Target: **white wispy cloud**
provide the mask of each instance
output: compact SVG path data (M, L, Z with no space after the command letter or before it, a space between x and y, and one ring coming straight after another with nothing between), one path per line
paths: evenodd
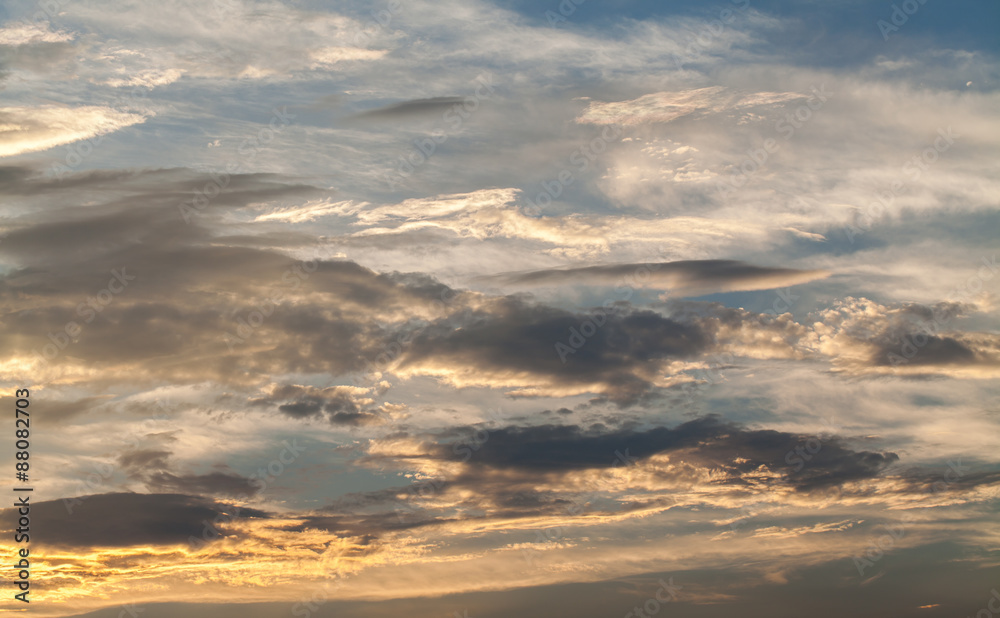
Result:
M0 156L11 156L23 153L45 150L57 146L109 133L144 121L149 117L142 113L123 112L99 106L65 107L51 105L40 107L0 107Z

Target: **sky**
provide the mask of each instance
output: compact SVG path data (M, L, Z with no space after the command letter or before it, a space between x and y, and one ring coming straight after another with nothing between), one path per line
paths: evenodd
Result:
M11 477L0 545L7 568L0 610L47 617L460 617L981 617L1000 614L1000 274L996 256L1000 234L1000 4L980 1L745 0L660 2L624 0L287 0L41 0L0 6L0 402L34 421L4 447L4 465L15 466L16 438L30 441L26 478ZM30 494L30 540L17 540L18 500ZM30 567L13 567L27 548Z

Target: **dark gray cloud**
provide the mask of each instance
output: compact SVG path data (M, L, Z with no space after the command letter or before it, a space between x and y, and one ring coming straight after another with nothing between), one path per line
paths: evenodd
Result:
M383 419L379 416L374 414L359 412L353 412L333 411L330 415L330 422L335 425L352 426L360 426L381 423Z
M297 401L293 403L283 404L278 406L279 411L293 418L305 418L318 416L322 409L322 404L314 401Z
M39 424L55 426L65 426L66 423L99 407L112 398L108 396L94 396L73 400L67 400L47 399L44 403L44 414L33 416L32 421ZM6 397L0 397L0 405L11 410L15 405L16 397ZM29 412L32 410L29 405Z
M1000 468L996 464L968 459L948 460L935 467L926 465L909 469L900 475L902 481L906 483L907 491L918 494L946 492L959 492L972 490L980 487L1000 484Z
M603 389L615 400L624 403L632 401L651 387L649 372L657 361L696 357L712 345L711 335L694 323L682 323L651 311L634 309L614 312L601 311L596 314L574 313L528 302L514 297L500 298L486 311L466 311L430 325L414 334L399 363L404 368L430 361L461 367L477 367L487 375L526 372L552 382L576 385L603 384ZM577 335L584 324L602 324L584 339ZM557 344L568 347L561 356Z
M896 454L852 450L841 439L833 437L824 441L818 452L809 456L807 465L795 466L795 449L806 444L811 437L770 430L750 430L711 416L685 423L673 428L657 427L642 431L627 429L611 432L597 432L572 425L550 425L530 427L511 427L489 432L489 436L468 462L473 475L480 468L511 469L540 474L609 467L621 462L618 452L640 461L660 453L681 452L683 460L726 473L725 482L742 483L763 466L772 471L783 472L796 488L807 490L876 476L900 458ZM439 446L436 451L441 458L452 456L450 446Z
M157 471L148 475L146 481L150 490L158 492L172 492L235 499L253 495L258 490L258 486L254 486L249 479L238 474L223 472L214 472L203 474L185 474L179 475L166 471Z
M231 498L244 497L255 494L258 488L251 484L250 479L231 472L217 471L204 474L176 473L170 461L173 452L160 448L137 448L122 453L118 459L118 463L130 479L144 483L149 491L156 493L175 493L189 495L200 495L212 498L224 497Z
M58 339L64 348L56 362L85 362L103 366L140 365L136 379L146 370L181 381L212 376L224 381L298 370L324 371L338 376L359 369L364 358L376 356L389 332L373 321L373 311L401 312L433 303L445 288L426 276L377 273L348 261L319 261L305 279L290 271L301 264L268 243L266 234L255 236L256 243L239 244L239 235L215 235L220 226L211 209L234 209L279 197L297 198L315 191L310 186L281 183L268 174L235 176L199 215L186 222L176 206L212 181L210 175L178 170L76 174L60 181L35 177L24 168L8 167L0 171L1 191L9 195L46 194L46 208L10 221L0 252L16 266L0 278L3 347L31 354ZM251 344L233 349L226 342L255 309L269 313L264 325L243 341L272 345L266 354ZM118 288L113 271L133 279L122 293L107 297L108 284ZM101 196L86 207L71 204L82 193ZM71 322L83 329L71 341L61 332ZM95 308L92 302L102 291L111 303ZM283 250L292 239L280 230L276 242ZM337 422L356 424L368 419L341 415ZM332 413L354 414L358 411L339 406Z
M249 404L255 406L276 407L279 412L296 419L325 417L333 425L357 426L381 423L383 419L377 412L371 400L347 387L333 387L322 389L313 387L287 384L274 387L266 396L250 399Z
M918 331L914 332L898 331L892 334L885 333L874 341L879 348L872 354L871 363L877 366L894 366L900 364L892 360L898 355L908 363L915 366L972 365L978 360L976 353L960 341L950 337L930 336ZM909 350L905 346L905 340L912 340L915 336L924 343L917 352L908 358L902 354Z
M466 100L461 97L445 96L423 99L411 100L393 104L361 113L358 117L372 119L393 119L440 114L457 105L461 105Z
M572 491L566 493L566 475L584 471L600 471L642 464L654 455L667 454L682 467L661 480L668 484L689 482L692 468L710 471L713 484L730 486L733 490L776 483L786 485L802 495L837 490L850 482L883 477L900 458L895 453L855 450L843 437L829 436L816 443L816 437L770 430L751 429L714 417L704 417L672 427L632 428L609 431L603 426L582 427L573 425L512 426L486 432L469 426L423 437L423 455L415 455L409 450L398 458L390 454L371 455L363 459L369 463L408 466L414 458L461 465L454 477L421 480L408 486L345 495L324 508L330 527L351 534L378 534L380 525L419 527L438 525L456 518L469 519L519 518L558 514L566 510ZM650 496L650 500L623 505L594 503L591 510L610 513L661 504L666 508L671 502L667 497ZM434 506L423 498L447 496L459 501L451 507Z
M201 538L206 523L234 513L233 508L206 498L177 494L156 494L112 493L78 497L70 502L72 513L64 500L43 501L31 504L31 544L43 547L125 547L130 546L187 544L191 536ZM265 513L253 509L241 508L238 516L258 518L267 517ZM12 509L4 509L4 522L13 522L17 519L11 516Z
M159 271L175 270L182 272L186 266L194 266L193 258L185 258L185 249L197 247L210 251L217 242L209 227L219 211L241 208L268 200L301 198L316 194L318 189L307 185L280 182L274 174L254 174L214 176L181 169L92 172L70 175L62 179L27 175L22 168L6 168L0 193L4 195L46 195L45 207L7 222L4 242L0 244L0 254L17 264L28 264L40 270L58 268L61 273L77 276L85 275L90 269L125 263L136 269L148 262L161 265ZM204 259L229 261L254 258L252 253L236 257L232 248L217 246L215 255L196 256L205 269ZM100 196L101 200L84 208L78 205L81 192ZM189 212L181 207L199 195L207 200ZM73 290L82 287L67 280L52 288ZM165 259L180 260L176 267L162 263Z
M138 449L124 453L119 457L119 464L127 471L131 474L145 474L150 468L159 469L164 469L168 467L167 461L172 454L170 451L153 449Z
M549 286L578 285L607 285L626 284L636 286L660 288L687 294L702 294L725 291L766 289L793 285L829 276L827 271L757 266L736 260L692 260L672 262L602 265L501 274L484 279L510 285Z

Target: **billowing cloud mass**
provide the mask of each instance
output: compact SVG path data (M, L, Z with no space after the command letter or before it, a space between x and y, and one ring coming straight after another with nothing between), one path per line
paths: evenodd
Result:
M0 30L0 406L21 415L12 488L0 525L8 558L30 547L30 607L11 584L0 608L49 618L339 616L749 616L980 616L998 584L1000 472L998 272L1000 100L995 10L982 3L800 3L786 8L749 2L518 3L478 0L292 3L276 0L147 3L75 0L11 4ZM17 537L21 517L30 518L30 539Z

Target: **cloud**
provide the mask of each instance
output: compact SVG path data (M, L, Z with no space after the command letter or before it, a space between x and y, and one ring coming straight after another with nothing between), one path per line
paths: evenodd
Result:
M255 221L261 222L268 221L278 221L290 223L300 223L313 221L322 217L342 214L345 208L353 202L340 202L332 203L324 201L316 201L302 207L283 210L276 210L256 217Z
M73 34L67 32L50 30L47 24L29 23L22 23L0 28L0 46L18 46L43 43L59 43L73 40Z
M0 107L0 157L49 149L56 146L101 135L143 122L149 117L145 114L117 111L99 106L61 107L51 105L40 107Z
M377 119L405 118L415 116L423 116L433 114L441 114L450 109L465 102L464 97L444 96L425 99L419 99L397 103L365 112L359 115L363 117Z
M22 22L0 28L0 83L10 75L8 69L30 71L36 75L20 75L29 79L43 75L50 77L62 74L70 77L77 58L75 54L76 43L74 34L63 31L54 31L46 24Z
M720 292L769 289L794 285L828 277L831 273L824 271L808 271L784 268L762 267L734 260L694 260L660 263L607 265L556 269L497 275L485 278L508 285L550 286L563 285L611 285L626 282L640 287L667 289L671 295L694 296Z
M725 252L744 243L758 245L768 243L772 234L767 225L739 218L713 218L693 216L657 217L594 213L559 215L527 216L521 209L531 207L532 197L513 187L405 200L401 203L365 208L359 206L344 209L344 215L357 217L355 225L364 227L345 239L350 244L376 243L378 238L387 238L377 245L384 250L398 247L405 240L408 244L441 243L455 237L481 242L505 239L527 243L544 254L560 259L590 259L613 252L624 251L658 253L658 257L698 257ZM449 233L442 238L441 231Z
M377 354L387 333L370 320L378 314L392 323L412 319L414 309L427 311L445 288L426 277L379 274L353 263L319 259L307 274L299 261L277 249L266 235L242 239L217 235L218 214L282 197L294 200L316 192L312 186L283 184L266 175L233 175L202 211L186 223L177 207L212 181L210 176L179 170L140 171L133 174L86 174L67 177L68 185L32 179L16 169L6 174L5 190L12 194L46 194L51 208L8 221L0 251L14 267L0 278L0 302L13 311L2 318L7 327L17 323L25 330L9 331L5 340L27 358L31 351L52 343L47 334L62 331L71 321L83 329L49 370L66 378L91 363L133 367L137 379L147 371L189 374L190 378L248 376L232 364L235 357L260 360L258 380L274 371L311 367L341 375L359 368L365 353ZM244 345L231 349L226 345L226 335L248 340L235 334L242 320L259 307L272 316ZM117 183L118 191L107 194L107 200L84 209L73 206L74 190L85 186L93 190ZM112 271L134 279L108 303L87 307L115 276ZM282 232L277 235L277 246L307 247L322 258L328 247ZM274 294L284 294L285 306L275 309ZM181 362L153 368L172 355ZM324 356L335 365L314 364Z
M31 110L40 91L54 104L119 110L128 88L149 89L156 148L111 139L86 164L106 168L52 179L27 166L0 167L0 371L8 383L30 386L39 424L57 422L45 455L45 495L70 495L97 470L108 490L150 492L96 501L85 518L59 520L57 568L31 571L53 615L106 605L171 600L277 602L256 612L278 614L326 589L330 614L406 614L406 601L331 609L342 600L425 597L427 613L450 614L474 599L453 594L489 588L468 613L618 615L646 601L661 571L681 572L687 613L793 612L788 595L836 580L899 513L919 518L878 565L915 564L933 577L990 570L999 542L988 516L997 493L995 383L997 368L996 312L989 295L935 307L993 245L997 107L995 53L969 48L969 30L936 42L926 28L902 31L890 50L867 19L847 19L814 2L791 17L729 7L732 20L696 4L653 3L628 15L590 2L556 25L524 3L441 0L325 7L264 0L125 2L61 2L51 27L0 33L0 61L12 109ZM496 97L417 165L431 120L457 102L484 67L495 73ZM225 536L194 551L185 535L230 512L253 474L277 460L288 470L267 494L246 501L269 513L225 523ZM850 241L843 231L896 182L906 183L883 214ZM915 177L903 168L949 126L961 137ZM244 139L266 141L270 109L296 116L287 131L246 157L235 150ZM779 123L822 83L831 96L802 126ZM826 613L892 605L875 582ZM939 493L928 491L958 455L979 466ZM662 289L593 309L618 285ZM276 444L296 438L309 449L291 465ZM32 123L33 145L73 132ZM973 585L970 577L933 604L955 606ZM816 435L819 415L838 415L846 429ZM108 297L112 271L136 276L122 292ZM592 142L612 122L625 128L613 142ZM134 544L103 547L117 525ZM793 295L746 292L805 283ZM184 218L177 205L204 197L203 207ZM732 195L717 187L754 169ZM352 580L334 593L322 585L348 572ZM719 292L715 304L672 299ZM840 310L844 297L873 299Z
M341 47L333 46L331 47L324 47L310 52L310 57L313 61L312 68L323 68L331 66L344 61L359 60L376 60L382 58L389 50L376 50L354 47Z
M783 93L763 92L746 95L732 92L721 86L709 87L683 91L651 93L632 100L616 102L591 102L585 111L577 119L578 123L605 125L610 124L635 125L649 123L667 123L678 118L700 112L705 113L717 113L729 109L737 109L761 106L770 106L806 97L795 93Z
M631 401L659 381L660 372L672 361L697 357L709 347L711 338L698 324L680 322L650 311L632 310L612 312L602 308L593 314L576 314L511 298L501 298L487 304L483 310L456 313L413 334L398 360L391 365L391 370L401 376L434 375L457 387L477 385L511 389L518 394L569 394L585 392L603 393L623 403Z
M46 401L46 413L34 419L36 423L57 427L62 426L96 409L100 409L101 405L113 397L106 395L97 395L78 399L71 399L63 400L51 398ZM16 397L0 397L0 405L15 406Z
M1000 336L989 332L963 332L958 330L955 321L978 308L974 303L942 302L932 305L913 303L880 304L865 298L848 297L821 313L823 321L815 325L815 348L832 359L838 370L851 373L885 373L903 375L946 375L956 377L986 378L996 376L1000 370Z
M38 179L22 168L8 167L0 175L0 190L10 195L46 195L51 207L9 221L0 250L16 267L0 277L0 302L5 304L3 344L16 352L11 367L32 367L66 383L93 383L95 370L112 370L140 382L160 376L187 383L210 379L259 388L274 381L270 375L315 371L345 377L374 368L403 379L428 375L454 387L490 387L518 396L573 396L593 393L626 406L704 365L706 354L719 353L761 359L832 358L837 367L858 366L869 370L892 369L873 361L897 334L897 326L874 337L861 338L864 310L852 310L847 323L832 309L818 327L801 325L788 316L766 316L713 304L669 304L657 312L614 302L592 310L569 311L518 296L489 295L455 289L421 273L379 273L349 261L323 259L335 246L271 228L271 221L247 221L237 235L219 217L269 201L315 199L318 189L262 174L232 175L203 211L186 223L176 207L212 179L183 169L73 174L60 183ZM687 295L786 286L822 278L826 271L763 267L732 260L650 263L648 280L635 263L508 273L506 281L559 288L579 282L609 284L631 276L633 285L679 288ZM494 189L372 208L346 201L330 209L334 216L365 216L379 222L482 212L515 197L515 191ZM324 417L345 427L376 424L380 412L369 394L304 392L272 401L275 411L303 419ZM988 333L940 334L925 343L912 368L944 365L964 370L991 371L996 345ZM136 280L104 307L90 302L122 269ZM72 206L75 191L117 187L105 200L82 209ZM64 344L53 364L39 364L42 351L52 352L55 340ZM287 250L318 256L307 271ZM61 334L71 322L82 329L78 335ZM309 203L285 210L312 213Z
M369 225L394 220L404 222L436 219L452 215L473 213L487 208L511 204L516 200L518 193L517 189L505 188L503 189L484 189L469 193L442 195L426 198L409 199L400 203L364 209L359 206L348 213L358 217L358 224Z
M853 450L838 436L824 436L820 449L806 461L794 452L815 437L770 430L752 430L713 416L686 422L671 428L661 426L645 430L635 428L609 431L572 425L545 425L477 430L484 435L452 483L463 486L488 488L487 477L502 483L513 478L491 472L505 470L548 480L552 487L558 486L559 480L548 475L649 463L655 466L671 461L712 470L714 483L741 486L762 479L787 483L796 491L805 492L877 477L900 458L897 454ZM454 460L462 442L457 436L475 435L476 428L461 428L445 433L440 443L427 446L423 456L444 461ZM372 457L392 459L391 445L387 451L380 449ZM407 460L415 456L405 448L400 455ZM678 479L687 474L682 468L675 468Z
M77 497L77 499L42 501L31 505L31 527L39 533L32 535L32 543L41 546L79 548L142 546L149 545L187 545L191 536L201 538L206 522L213 522L218 516L233 513L233 508L208 499L178 494L153 494L113 493ZM245 508L240 510L241 517L265 518L265 513ZM66 503L71 505L71 513Z
M221 497L244 499L256 493L260 486L254 486L249 479L234 473L218 471L204 474L177 474L171 470L172 466L169 460L173 454L171 451L160 448L143 449L135 448L123 452L118 459L119 465L131 480L141 482L147 490L153 493L164 493L206 496L213 499Z
M176 82L186 71L179 69L152 69L138 72L125 78L111 78L104 81L106 85L117 88L138 86L150 89L160 86L167 85Z
M329 70L345 71L358 61L374 61L383 57L390 49L376 49L382 37L361 37L368 20L356 20L341 14L298 9L279 2L216 2L205 5L191 5L179 0L168 0L157 6L139 6L126 2L116 2L100 10L84 5L65 5L60 7L60 24L89 36L93 50L91 61L80 70L81 74L96 83L120 87L140 84L152 87L169 84L182 74L189 79L259 80L266 79L294 80L306 75Z
M255 406L276 406L279 412L289 417L297 419L318 418L325 417L332 425L357 426L381 423L385 420L376 406L373 397L377 387L337 386L322 388L289 384L272 384L261 397L251 399L249 403Z

